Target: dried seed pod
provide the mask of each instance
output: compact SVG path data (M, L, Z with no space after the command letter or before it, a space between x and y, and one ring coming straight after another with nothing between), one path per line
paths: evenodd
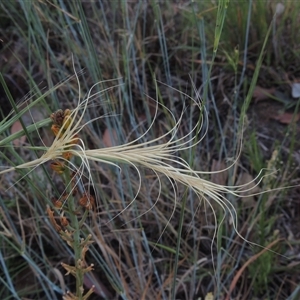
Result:
M63 158L67 160L70 160L73 155L71 152L67 151L68 152L64 152L62 155Z
M58 232L62 230L61 228L56 221L54 217L54 212L55 211L51 210L49 206L47 206L47 212L51 223L54 227L57 232L58 230Z
M54 136L57 136L59 133L61 127L56 124L53 124L51 127L51 131L53 132Z
M79 205L83 207L88 210L92 210L93 209L95 205L95 201L94 197L87 193L85 193L81 199L80 197L79 204Z
M50 168L55 171L55 172L59 174L63 174L65 171L66 170L65 165L63 162L57 161L52 162L50 164Z
M60 218L60 222L63 227L67 227L69 224L69 222L65 216L61 216Z
M64 129L68 128L70 126L72 119L70 115L71 115L71 111L68 109L67 108L64 112L64 114L62 124L64 127Z
M63 202L62 201L55 198L53 198L52 201L54 207L58 209L62 208L63 204Z
M67 109L64 111L60 109L54 113L53 112L50 116L51 120L52 118L53 124L51 128L51 129L56 137L57 136L59 131L61 130L62 133L66 131L69 126L71 125L72 119L70 115L71 115L71 110ZM62 127L62 131L61 129Z
M65 116L65 112L62 110L60 109L58 110L54 113L51 114L50 117L53 121L53 123L59 126L62 126L63 124L63 123Z

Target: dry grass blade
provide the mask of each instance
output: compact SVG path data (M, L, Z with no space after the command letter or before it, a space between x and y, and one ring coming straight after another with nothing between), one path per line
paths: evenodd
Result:
M247 267L258 258L267 251L269 250L275 245L283 239L276 239L267 246L262 250L258 253L250 258L243 266L243 267L239 269L239 270L235 276L230 286L227 296L225 300L229 300L230 298L230 296L236 285L240 277Z

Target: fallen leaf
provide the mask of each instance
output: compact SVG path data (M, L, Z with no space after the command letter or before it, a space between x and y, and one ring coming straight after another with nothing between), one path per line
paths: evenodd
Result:
M283 124L289 124L293 122L297 122L300 118L300 113L296 114L292 113L287 113L288 112L275 116L271 116L271 118L276 120Z
M14 134L23 129L22 125L21 125L20 121L17 121L12 125L11 130L11 134ZM23 145L26 141L26 136L22 136L14 140L13 141L14 146L19 147Z
M107 147L111 147L117 144L117 135L115 130L114 129L110 130L107 127L104 132L103 137L102 137L104 145Z
M228 293L225 299L226 300L232 299L230 296L237 284L239 279L247 267L257 259L261 256L267 251L271 249L274 245L283 240L281 239L276 239L276 240L272 242L266 247L258 253L248 259L237 272L234 277L230 285Z
M225 170L227 166L226 165L224 162L225 161L220 161L213 159L211 168L211 172L213 172L211 175L211 181L214 183L222 185L226 185L228 177L228 173L227 170ZM223 171L224 170L226 171Z
M25 126L28 126L34 123L44 119L47 117L44 110L40 109L40 107L34 107L29 111L25 112L22 116L22 120ZM23 129L23 128L19 120L18 120L12 125L11 130L11 134L13 134ZM19 147L23 145L26 141L26 136L21 136L21 137L13 141L14 146ZM20 105L20 109L25 107L27 103L24 103Z
M269 98L270 96L274 96L276 90L273 86L273 88L263 88L259 86L256 86L254 89L253 94L254 102L257 103L259 101L265 100Z
M249 207L252 207L256 205L256 202L254 198L253 194L260 192L260 189L253 180L255 180L254 179L251 174L244 172L242 172L239 176L236 185L247 185L246 188L249 191L245 191L241 193L241 198L244 204L245 204Z

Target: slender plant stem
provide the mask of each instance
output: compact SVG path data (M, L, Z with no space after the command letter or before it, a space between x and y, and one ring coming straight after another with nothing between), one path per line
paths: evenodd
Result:
M71 226L73 230L73 246L75 259L76 279L76 295L78 298L78 300L82 300L83 290L83 278L82 257L82 251L80 233L80 222L77 215L76 210L76 206L75 199L72 194L71 177L69 168L65 172L65 179L67 188L68 196L68 207Z
M182 232L183 225L185 212L186 205L187 199L187 194L188 190L187 188L183 196L183 200L182 202L180 215L178 231L177 241L175 258L174 269L173 282L172 289L172 293L171 298L172 300L176 298L175 296L176 288L176 279L178 268L179 256L180 252L180 248Z

